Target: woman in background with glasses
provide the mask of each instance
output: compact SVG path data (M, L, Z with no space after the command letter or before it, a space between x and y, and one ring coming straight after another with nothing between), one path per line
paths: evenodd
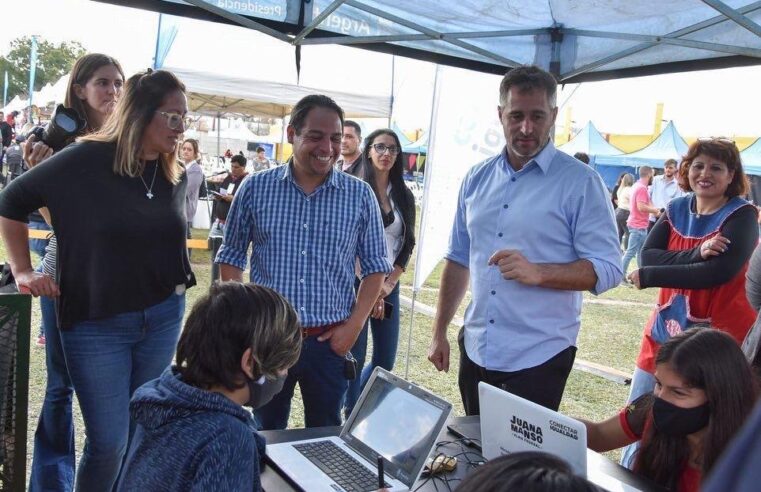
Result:
M391 129L378 129L366 137L360 163L356 170L357 176L371 186L378 202L382 216L387 246L387 257L394 269L385 280L380 294L371 312L370 323L373 339L373 351L371 363L363 369L366 353L368 328L366 323L351 351L358 363L357 378L349 383L345 405L345 415L349 416L360 394L375 367L379 366L389 371L393 369L398 345L400 319L399 300L399 280L406 268L415 244L415 227L416 211L414 197L403 181L404 163L400 141Z
M741 163L740 155L735 143L724 138L698 139L690 146L679 167L678 184L690 194L672 200L646 239L641 252L641 267L630 274L628 279L638 288L659 287L658 304L647 323L631 386L630 402L654 388L655 357L661 344L671 337L698 322L709 322L713 328L726 332L741 344L755 320L756 314L745 296L745 276L751 255L758 241L757 214L755 207L742 197L748 193L749 185ZM628 464L634 452L630 445L622 459L623 464Z
M185 307L185 289L195 284L185 248L185 178L174 153L183 130L187 108L183 84L169 71L149 71L136 74L129 79L113 113L98 132L85 137L13 181L0 195L0 228L19 287L39 296L56 297L61 339L69 374L79 401L87 438L77 473L76 490L110 492L118 476L130 434L129 400L135 388L160 375L172 360ZM57 270L55 278L32 271L27 241L26 214L41 207L47 207L58 239Z

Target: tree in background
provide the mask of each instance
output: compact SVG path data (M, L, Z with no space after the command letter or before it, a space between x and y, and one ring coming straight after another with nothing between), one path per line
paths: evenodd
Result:
M76 59L86 53L84 47L77 41L62 42L56 45L37 36L37 49L38 57L34 90L40 90L46 83L54 83L62 76L69 73ZM11 41L9 52L4 56L0 56L0 86L3 82L4 73L7 69L9 78L8 101L18 94L25 99L28 95L28 89L30 65L31 41L31 36L24 36Z

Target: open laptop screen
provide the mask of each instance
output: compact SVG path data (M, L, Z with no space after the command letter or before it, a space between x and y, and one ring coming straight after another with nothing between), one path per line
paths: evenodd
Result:
M342 435L362 454L382 455L390 464L389 471L396 470L395 477L404 482L415 478L419 470L418 465L425 461L448 413L449 405L411 384L396 385L383 377L377 377L369 382L366 395Z

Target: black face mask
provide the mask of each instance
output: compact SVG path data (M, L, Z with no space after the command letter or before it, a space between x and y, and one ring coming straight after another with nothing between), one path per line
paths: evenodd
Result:
M261 384L256 380L248 379L249 398L245 405L256 409L260 408L266 404L278 393L282 390L287 375L277 376L275 380L265 379Z
M696 432L702 429L708 425L710 417L710 411L708 403L695 407L689 408L683 408L672 404L660 398L655 397L652 410L654 424L656 429L666 435L683 437Z

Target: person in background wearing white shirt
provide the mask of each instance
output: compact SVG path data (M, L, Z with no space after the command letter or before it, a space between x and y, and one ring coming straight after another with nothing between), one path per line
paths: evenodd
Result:
M676 177L677 163L676 159L668 159L664 164L664 175L654 176L652 182L649 192L652 205L663 211L667 204L674 198L685 195L678 185ZM652 229L657 219L655 215L651 214L649 220L648 232Z

